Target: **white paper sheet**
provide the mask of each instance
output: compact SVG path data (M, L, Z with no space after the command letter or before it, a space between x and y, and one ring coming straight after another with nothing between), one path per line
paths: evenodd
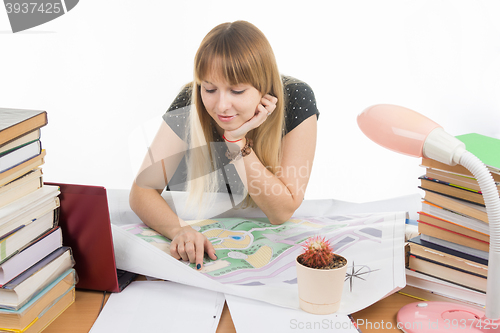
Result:
M120 293L112 294L93 326L90 332L95 333L101 333L118 332L122 333L153 332L208 332L216 332L224 304L225 299L223 294L212 291L166 281L134 281Z
M291 309L275 306L268 303L230 295L226 295L226 299L236 331L240 333L271 332L289 333L296 332L314 332L319 331L349 333L359 333L355 325L347 315L336 314L324 315L316 315L295 309Z

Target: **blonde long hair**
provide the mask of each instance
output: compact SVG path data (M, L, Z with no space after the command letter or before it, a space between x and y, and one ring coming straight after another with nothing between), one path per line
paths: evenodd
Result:
M194 69L194 78L192 89L192 99L193 105L190 115L190 124L188 132L190 147L190 153L188 157L188 188L190 199L194 198L201 205L204 193L217 191L219 179L215 161L210 143L214 142L213 128L215 124L205 108L201 98L201 82L212 73L216 73L232 85L243 83L250 84L254 87L263 95L268 94L278 97L276 108L264 123L248 133L247 137L252 138L254 143L254 152L265 167L275 174L281 162L282 142L284 127L284 100L283 85L272 48L264 35L257 27L246 21L219 24L205 36L195 56ZM248 194L245 206L254 204Z

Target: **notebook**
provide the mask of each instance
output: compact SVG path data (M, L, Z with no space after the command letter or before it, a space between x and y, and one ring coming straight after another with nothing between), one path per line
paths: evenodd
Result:
M46 183L46 185L55 185L60 187L60 212L59 223L63 236L63 245L71 247L76 264L74 267L78 276L78 282L75 288L82 289L115 292L119 292L135 279L136 274L117 269L115 259L107 196L105 187L72 184L52 183Z

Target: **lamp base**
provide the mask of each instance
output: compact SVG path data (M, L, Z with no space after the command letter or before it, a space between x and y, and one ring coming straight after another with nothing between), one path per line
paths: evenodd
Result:
M500 332L500 320L486 319L483 312L470 307L458 304L445 302L417 302L406 305L399 310L397 317L398 328L407 333L416 333L459 332L463 333L482 332L496 333Z

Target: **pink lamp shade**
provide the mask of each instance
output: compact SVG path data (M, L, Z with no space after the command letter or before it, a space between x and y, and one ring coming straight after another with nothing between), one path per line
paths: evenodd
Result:
M357 118L358 125L364 134L373 141L386 148L396 152L416 157L422 157L424 142L430 132L437 128L441 128L441 126L424 116L412 110L400 106L385 104L381 104L367 107Z

